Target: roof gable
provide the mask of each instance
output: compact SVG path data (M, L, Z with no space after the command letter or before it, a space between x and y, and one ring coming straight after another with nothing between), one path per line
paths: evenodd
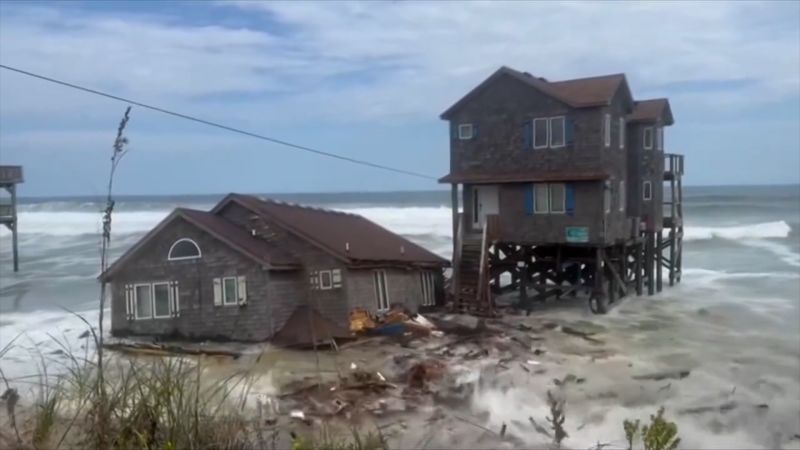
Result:
M655 99L648 99L634 102L634 107L633 112L626 118L630 123L640 122L657 122L660 118L666 126L673 125L674 120L668 98L657 98Z
M180 208L177 208L114 262L100 277L109 278L121 268L163 230L169 225L177 220L182 219L225 244L235 251L270 269L283 268L294 268L299 266L299 261L293 256L263 240L254 238L243 229L219 217L203 211Z
M632 97L624 74L615 74L593 77L552 82L542 78L536 77L526 72L522 72L503 66L441 114L441 119L448 120L458 110L493 83L504 76L509 76L573 108L595 107L609 105L622 85L626 89L628 98L632 101Z
M213 208L212 213L218 213L230 202L235 202L259 215L272 220L285 229L329 254L350 264L382 262L393 262L435 264L446 264L446 260L414 243L374 223L359 215L268 200L240 194L230 194Z

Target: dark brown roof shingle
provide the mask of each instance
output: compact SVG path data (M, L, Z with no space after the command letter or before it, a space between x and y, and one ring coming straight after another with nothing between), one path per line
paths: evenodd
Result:
M501 76L507 75L525 83L538 90L574 108L592 107L608 105L622 84L627 85L625 75L620 73L593 77L558 81L551 81L503 66L440 115L442 119L447 119L459 108Z
M229 201L234 201L256 213L275 220L278 224L331 254L352 264L382 262L393 262L434 264L439 265L448 263L443 258L361 216L342 212L284 203L240 194L230 194L217 205L212 212L218 211Z
M655 122L660 119L663 119L666 125L672 125L674 121L668 99L664 98L657 98L638 101L634 101L634 109L632 113L627 116L627 120L632 123L637 122Z
M258 261L270 266L288 266L299 265L299 260L294 256L265 240L254 237L243 228L229 221L208 212L190 209L178 208L176 211L190 222L237 250Z

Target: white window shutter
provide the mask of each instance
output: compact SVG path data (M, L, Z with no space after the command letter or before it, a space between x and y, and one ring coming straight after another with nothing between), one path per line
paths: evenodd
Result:
M220 278L214 278L213 282L214 304L216 306L222 306L222 282Z
M241 306L247 303L246 277L242 276L237 277L238 289L238 302Z
M174 280L171 284L170 299L171 297L171 312L173 317L179 317L180 313L180 302L178 282Z
M124 288L125 294L126 316L126 320L131 320L134 316L134 306L135 308L132 292L132 285L125 285Z
M342 285L342 279L341 270L339 269L334 269L331 271L332 275L332 283L334 288L340 288Z

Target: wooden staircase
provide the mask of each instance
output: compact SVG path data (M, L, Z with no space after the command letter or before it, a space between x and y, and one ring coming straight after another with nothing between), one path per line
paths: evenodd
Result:
M460 213L459 218L458 233L456 237L457 244L453 264L453 297L455 309L460 312L481 315L493 315L492 301L489 288L488 263L489 257L488 253L491 221L487 221L482 233L469 233L464 230L465 226L463 217Z

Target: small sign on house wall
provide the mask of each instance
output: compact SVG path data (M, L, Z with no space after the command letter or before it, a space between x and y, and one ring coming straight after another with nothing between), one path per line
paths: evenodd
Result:
M589 232L588 227L566 227L565 230L566 237L566 241L570 243L585 243L589 242Z

